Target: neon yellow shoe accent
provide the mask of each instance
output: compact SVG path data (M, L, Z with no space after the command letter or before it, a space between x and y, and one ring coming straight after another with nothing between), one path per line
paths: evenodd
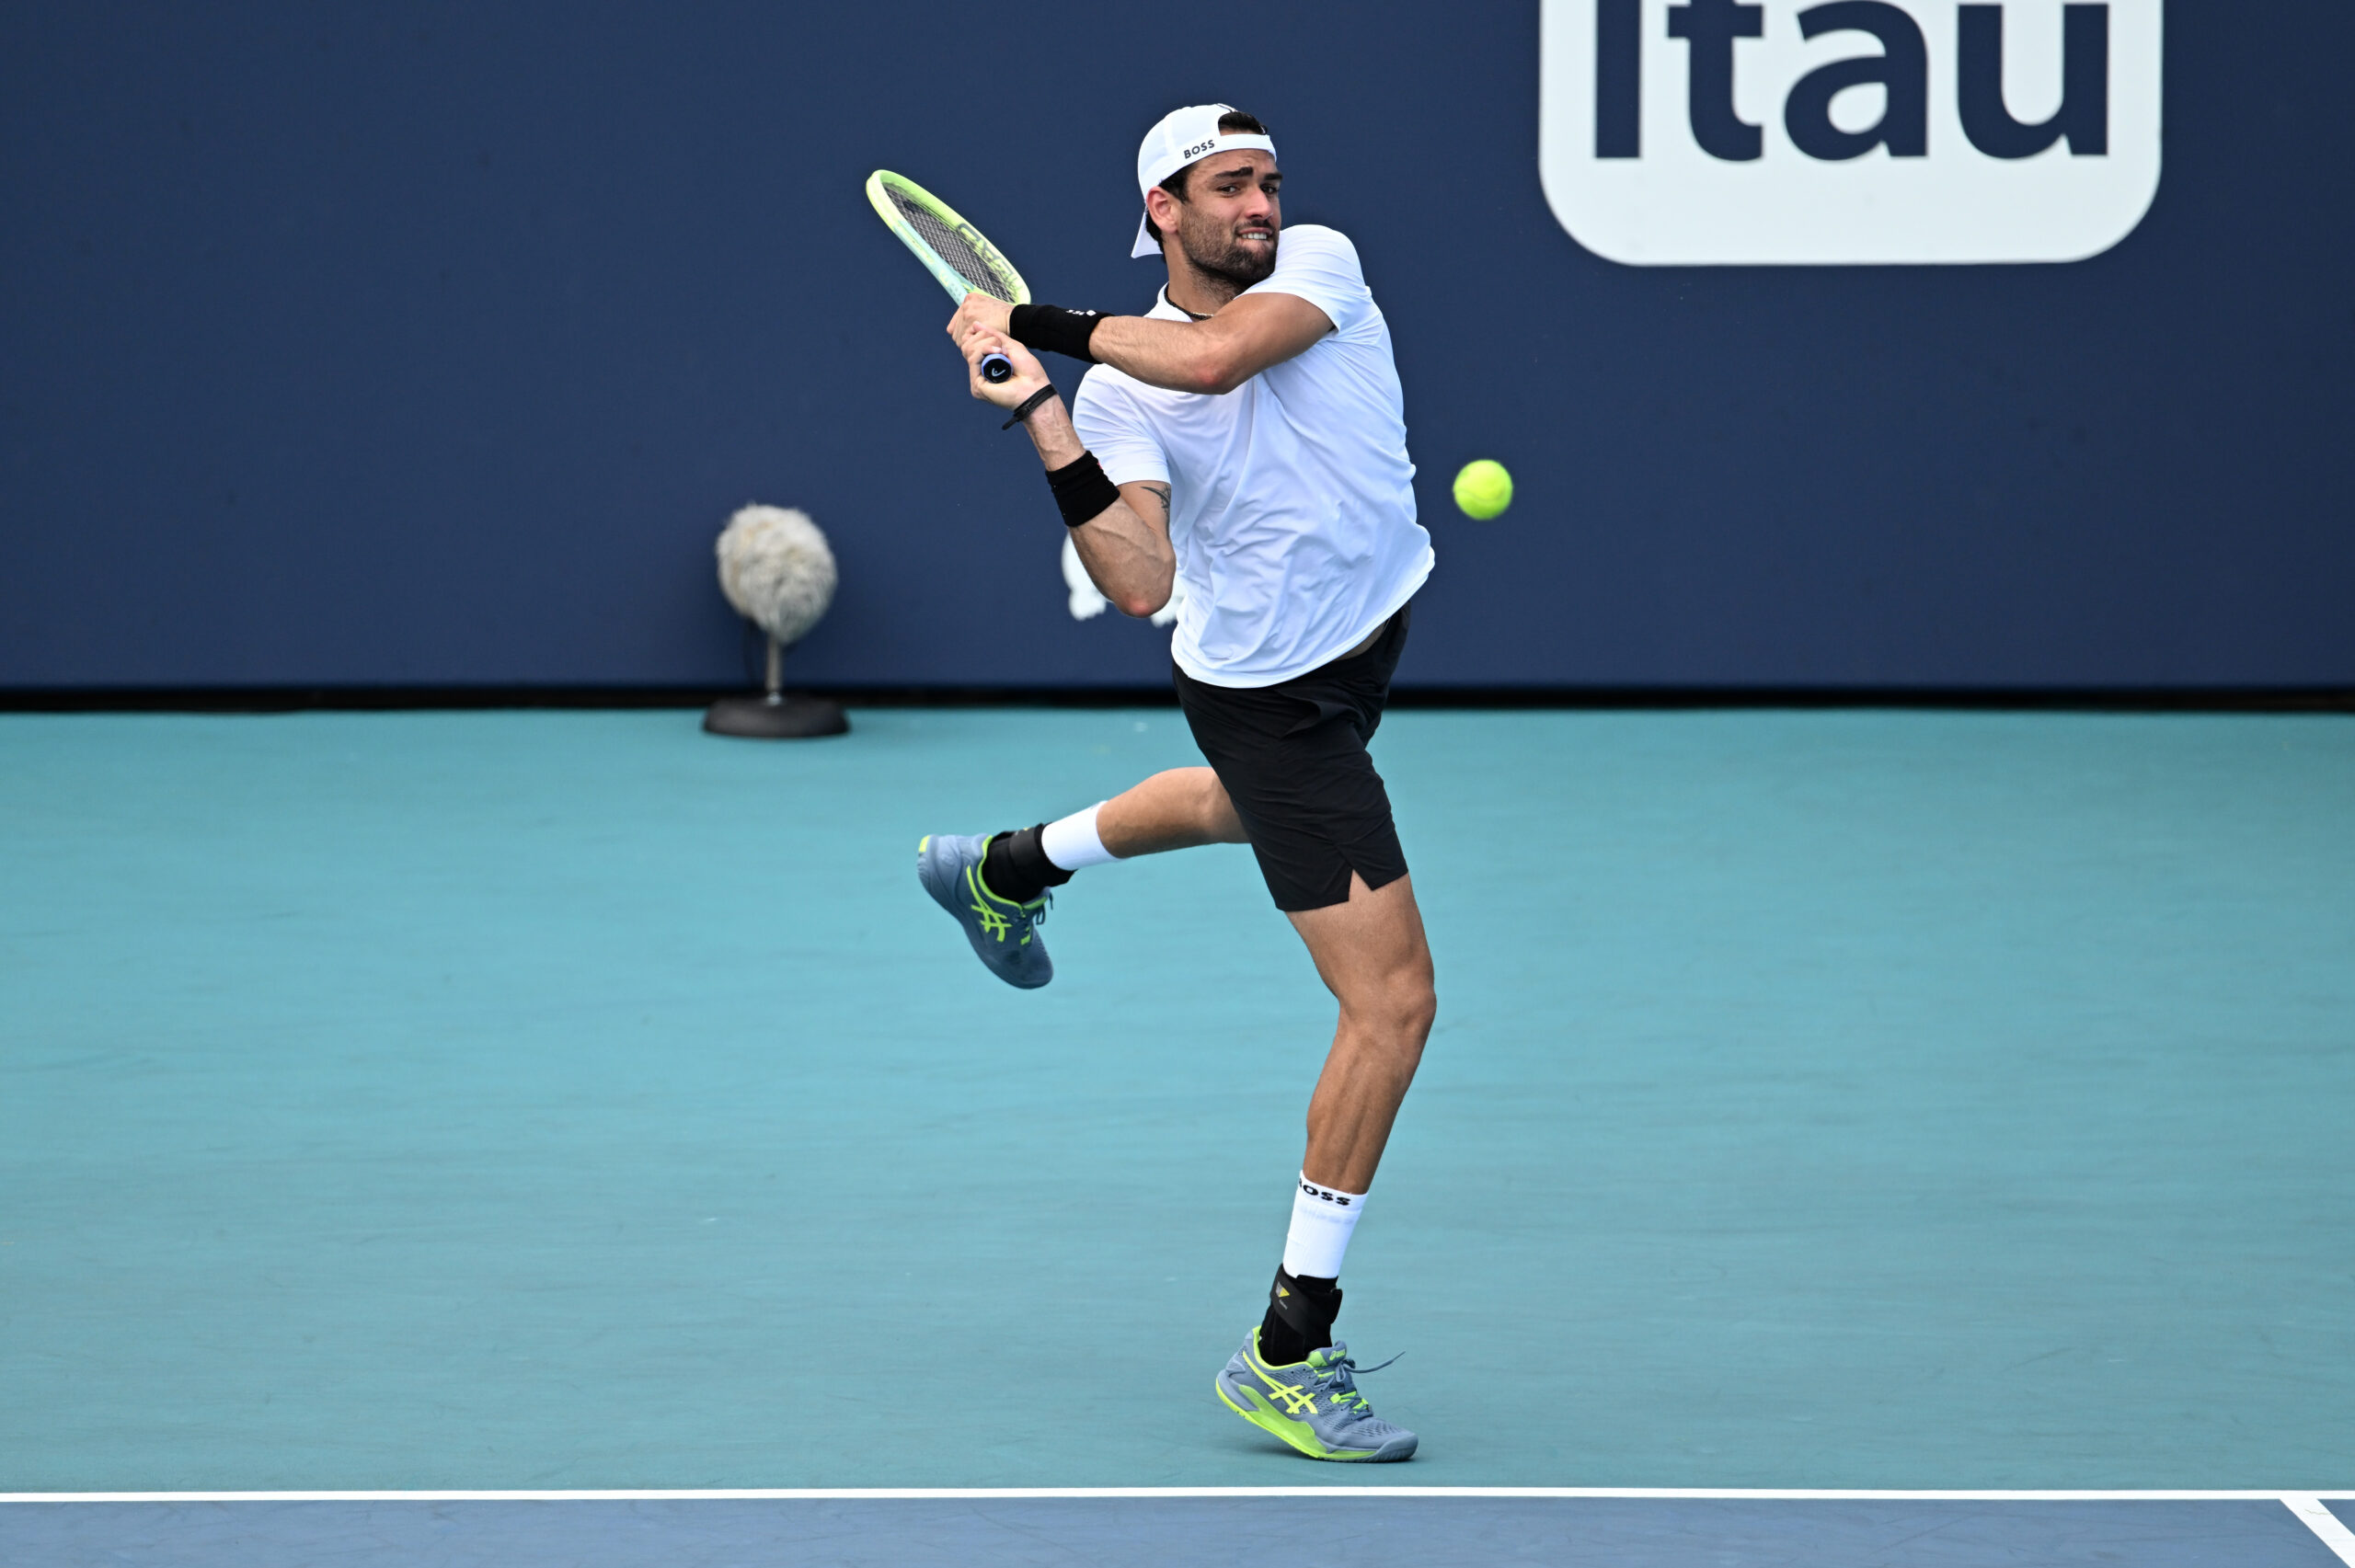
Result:
M1310 1373L1308 1380L1295 1381L1285 1376L1289 1369L1268 1363L1258 1352L1258 1333L1256 1328L1237 1358L1254 1384L1236 1384L1232 1394L1226 1371L1214 1380L1213 1389L1223 1403L1240 1416L1308 1457L1328 1461L1350 1462L1373 1460L1382 1450L1367 1448L1336 1448L1324 1441L1307 1417L1319 1413L1318 1385L1326 1381L1309 1363L1298 1364ZM1371 1416L1363 1397L1348 1379L1342 1378L1324 1400L1329 1415L1350 1408ZM1396 1429L1382 1424L1383 1430L1400 1436ZM1407 1454L1414 1450L1408 1435Z
M1247 1409L1234 1402L1219 1381L1214 1379L1214 1389L1222 1402L1237 1414L1313 1459L1345 1461L1369 1457L1371 1450L1340 1450L1326 1447L1306 1423L1285 1416L1255 1390L1245 1391L1257 1408Z
M982 933L1003 944L1012 930L1012 920L994 905L1019 911L1040 909L1040 905L1024 906L1003 898L988 888L981 878L978 865L966 868L964 876L971 908ZM1027 945L1031 940L1031 931L1026 923L1019 945Z

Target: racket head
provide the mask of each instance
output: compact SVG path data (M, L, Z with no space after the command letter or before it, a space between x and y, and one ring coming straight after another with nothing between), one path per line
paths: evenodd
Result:
M979 292L1013 304L1030 303L1028 287L1008 260L959 213L912 180L889 170L876 170L865 184L869 201L882 220L942 285L953 300L961 301L968 292Z

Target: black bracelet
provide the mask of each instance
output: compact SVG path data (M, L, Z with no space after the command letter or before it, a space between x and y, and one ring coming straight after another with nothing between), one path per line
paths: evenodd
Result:
M1046 476L1066 527L1076 528L1101 515L1122 498L1117 486L1109 479L1093 453L1084 452L1081 458L1064 467L1047 471Z
M1002 430L1012 429L1016 425L1024 421L1028 416L1048 400L1058 395L1057 388L1051 383L1042 387L1012 411L1012 415L1001 427Z
M1008 335L1030 349L1054 352L1087 362L1096 362L1088 346L1092 332L1104 316L1097 311L1070 309L1049 304L1028 303L1012 306L1009 318Z

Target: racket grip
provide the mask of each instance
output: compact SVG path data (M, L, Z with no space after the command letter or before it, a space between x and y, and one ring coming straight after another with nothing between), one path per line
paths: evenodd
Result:
M994 351L984 355L981 361L980 369L982 379L993 384L1001 383L1014 376L1014 369L1008 357L1002 353Z

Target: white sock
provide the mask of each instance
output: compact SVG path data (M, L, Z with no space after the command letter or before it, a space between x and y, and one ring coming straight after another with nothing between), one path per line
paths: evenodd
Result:
M1072 872L1119 859L1103 846L1096 823L1103 802L1097 805L1046 825L1040 835L1040 847L1049 861L1062 871Z
M1303 1173L1299 1180L1282 1263L1283 1270L1295 1277L1338 1278L1354 1228L1367 1197L1362 1194L1350 1194L1313 1183Z

